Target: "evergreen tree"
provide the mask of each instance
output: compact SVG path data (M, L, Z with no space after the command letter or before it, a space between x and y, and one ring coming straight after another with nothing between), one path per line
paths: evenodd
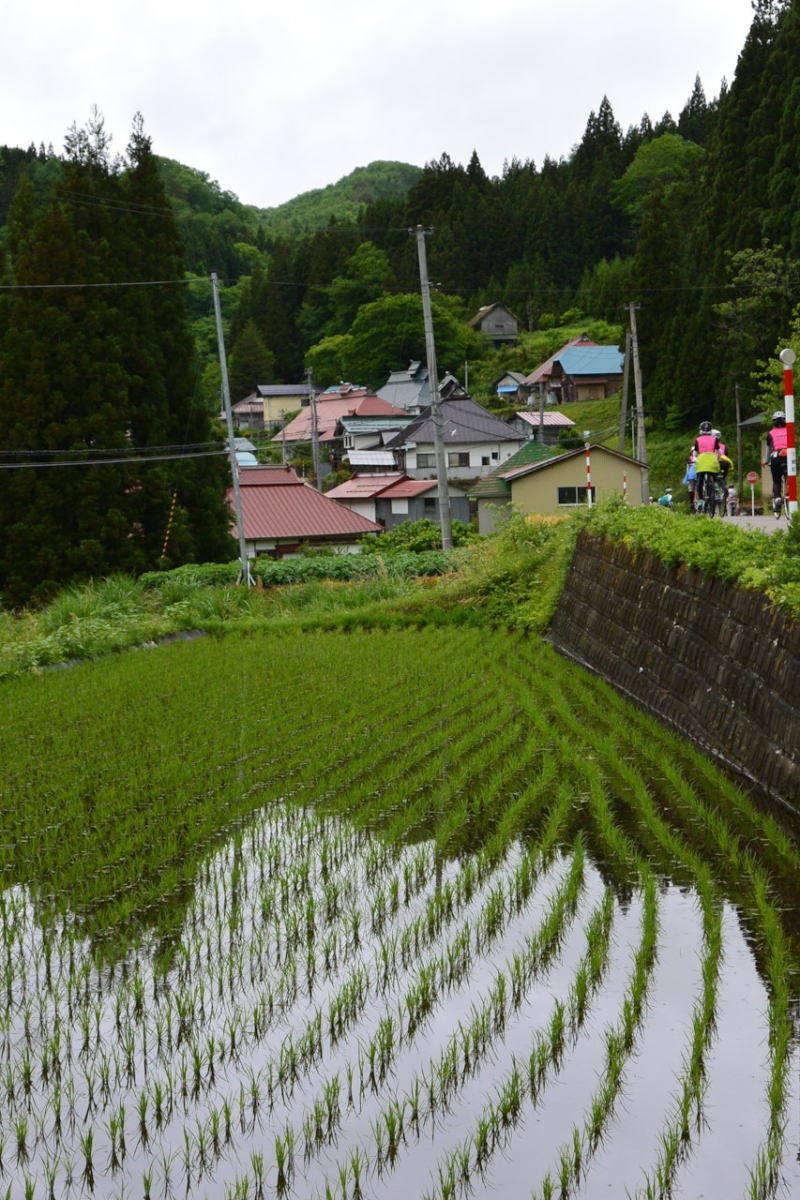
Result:
M0 386L0 444L10 450L35 451L46 460L86 461L105 451L128 460L131 447L210 441L210 427L197 397L192 344L183 321L181 289L128 286L157 279L180 279L182 264L171 218L139 123L133 133L130 171L110 155L110 140L96 111L84 129L71 128L66 139L67 159L60 179L43 212L34 213L30 188L22 187L10 216L10 244L16 283L28 285L9 301L0 352L4 368ZM4 472L0 485L0 523L5 531L0 552L0 589L13 603L50 590L57 584L111 570L137 571L154 566L162 545L173 483L161 465L128 462L95 466L54 466ZM214 557L229 550L223 462L208 459L186 464L183 557Z

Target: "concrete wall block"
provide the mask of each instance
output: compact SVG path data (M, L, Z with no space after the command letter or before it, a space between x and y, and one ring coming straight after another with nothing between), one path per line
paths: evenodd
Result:
M759 782L766 794L800 807L800 700L797 683L800 666L800 627L759 593L746 591L683 566L673 571L647 552L633 552L624 545L581 532L564 593L549 634L557 647L587 663L616 687L702 747L707 747Z

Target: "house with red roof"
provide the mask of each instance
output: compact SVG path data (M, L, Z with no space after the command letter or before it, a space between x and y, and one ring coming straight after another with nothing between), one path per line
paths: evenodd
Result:
M341 447L337 433L337 424L342 418L355 416L370 417L407 416L405 412L377 396L371 389L344 383L336 387L330 388L318 395L315 401L318 442L330 451L341 453ZM272 440L276 442L284 442L288 445L311 442L312 433L312 414L310 405L302 410Z
M292 468L284 466L263 466L239 471L239 482L245 541L248 557L253 558L263 555L282 557L297 553L306 545L323 547L345 553L358 551L361 538L382 531L380 525L321 493L303 481ZM228 499L233 513L233 494L229 490ZM232 532L238 538L238 528L234 521Z
M440 525L437 481L413 479L402 472L390 472L383 474L354 475L352 479L336 487L326 494L368 519L374 521L387 530L405 522L426 519ZM450 484L448 492L452 517L465 523L469 521L469 503L463 491Z

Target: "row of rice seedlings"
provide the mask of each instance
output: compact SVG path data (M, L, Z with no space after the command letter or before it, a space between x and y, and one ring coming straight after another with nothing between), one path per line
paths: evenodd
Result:
M770 1080L768 1085L770 1122L766 1143L751 1170L751 1195L771 1196L778 1184L784 1132L784 1119L791 1040L787 978L791 962L786 938L763 872L718 811L702 801L692 787L659 759L659 764L675 789L676 795L711 831L716 845L735 870L737 881L745 883L751 896L748 906L757 910L769 962L779 964L776 970L767 967L770 992ZM662 1151L653 1177L646 1181L644 1194L662 1194L687 1147L688 1115L693 1102L699 1105L703 1084L702 1054L713 1032L713 999L716 986L720 948L719 917L711 915L709 890L712 886L704 862L656 815L653 802L641 777L623 762L619 766L636 798L638 815L675 862L685 862L694 876L703 902L707 949L704 965L704 988L693 1022L692 1045L676 1116L662 1134ZM771 822L763 825L787 864L795 858L792 843L780 835ZM655 758L653 750L637 745L646 760Z
M788 1093L788 1076L793 1034L793 1026L788 981L791 971L791 960L788 943L763 874L753 870L753 887L759 922L766 947L766 968L770 988L769 1029L770 1068L767 1089L769 1109L769 1122L765 1140L750 1171L749 1200L767 1200L776 1195L780 1184L780 1167L783 1155Z
M522 1102L526 1097L536 1106L542 1096L549 1071L558 1067L563 1057L567 1033L572 1041L577 1039L586 1011L575 984L570 989L566 1006L557 1000L547 1030L537 1032L527 1064L514 1060L510 1071L497 1091L496 1097L483 1109L471 1133L438 1165L435 1189L425 1193L425 1200L455 1200L472 1192L475 1178L485 1178L493 1152L504 1145L523 1113ZM574 1126L571 1141L561 1150L558 1186L547 1172L537 1196L549 1200L556 1194L566 1199L579 1189L589 1161L612 1114L622 1083L625 1062L634 1049L636 1033L642 1020L656 956L658 929L658 894L652 874L643 867L643 899L641 936L623 1006L623 1016L603 1032L607 1055L601 1085L593 1097L583 1129ZM596 956L590 943L581 967L594 975Z
M692 1127L699 1131L703 1122L703 1102L707 1084L706 1069L706 1056L716 1028L717 991L722 950L721 911L708 872L703 872L697 883L703 918L704 955L702 966L702 988L693 1008L691 1033L688 1051L684 1061L673 1113L659 1136L661 1146L656 1164L636 1193L636 1197L652 1200L657 1196L668 1196L672 1194L679 1165L691 1149Z
M180 1064L181 1090L184 1100L195 1098L199 1090L197 1081L202 1071L198 1065L198 1051L190 1037L186 1044L192 1049L193 1071L191 1062L187 1067L188 1056L181 1055ZM170 1101L169 1095L159 1097L157 1093L154 1099L154 1107L157 1112L168 1108ZM194 1083L187 1086L185 1081L187 1074L194 1077ZM519 889L520 872L516 872L515 890ZM171 1092L171 1088L165 1087L163 1092ZM212 1053L209 1053L209 1067L212 1060ZM177 1074L174 1086L177 1088ZM202 1148L202 1135L199 1140ZM209 1070L209 1075L213 1075L213 1071ZM240 890L242 885L240 880ZM527 870L527 866L523 869Z
M418 967L406 990L397 1000L394 1012L388 1012L382 1017L372 1038L361 1048L354 1068L347 1066L347 1103L350 1108L369 1090L376 1092L383 1083L397 1054L406 1046L411 1047L418 1031L444 994L463 981L473 959L489 949L492 941L500 936L507 920L519 910L522 895L529 895L536 876L535 862L526 857L518 865L507 883L494 884L483 906L471 921L465 921L440 952ZM580 855L547 911L553 915L543 928L542 937L548 939L551 954L560 932L565 913L573 911L582 878L583 860ZM328 1021L324 1023L332 1047L340 1040L362 1012L367 998L367 986L363 986L348 1003L337 997L329 1012ZM295 1085L300 1081L300 1072L296 1067L289 1078L281 1066L285 1060L302 1065L302 1055L294 1052L294 1038L289 1037L281 1047L281 1064L277 1077L283 1103L290 1103ZM372 999L378 999L384 990L379 986L369 992ZM318 1057L322 1057L322 1031L317 1020L319 1048ZM439 926L435 925L427 930L431 939L439 933ZM301 1046L309 1041L307 1032L300 1035L298 1041ZM305 1125L314 1121L314 1111L303 1118Z
M582 855L579 849L576 861L558 894L553 897L544 919L525 947L525 962L518 954L497 973L484 1000L473 1003L468 1024L461 1021L423 1073L416 1076L404 1094L389 1098L372 1122L372 1137L367 1157L379 1177L396 1167L401 1145L406 1145L411 1136L420 1140L426 1126L434 1126L447 1111L467 1079L475 1076L497 1040L502 1039L508 1019L522 1004L527 988L519 986L520 973L543 973L563 935L564 907L572 909L577 899L575 890L582 871ZM589 1001L601 982L608 958L614 899L608 890L586 923L585 937L587 945L566 1000L556 1002L546 1038L536 1044L536 1070L529 1066L530 1088L541 1088L546 1071L560 1062L569 1041L575 1041L588 1011ZM518 1110L521 1091L515 1066L510 1084L501 1090L499 1111ZM338 1164L341 1196L348 1196L346 1164ZM481 1143L488 1156L494 1143L487 1124Z

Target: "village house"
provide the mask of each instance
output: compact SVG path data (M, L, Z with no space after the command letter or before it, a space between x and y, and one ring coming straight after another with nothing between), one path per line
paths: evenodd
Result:
M401 472L393 472L384 474L357 475L325 494L348 506L351 510L389 530L402 523L424 519L440 524L438 496L438 484L436 480L416 480ZM448 494L452 517L465 523L469 521L469 503L463 491L450 484Z
M496 348L517 342L519 334L520 322L510 309L499 303L495 303L483 306L478 311L467 323L471 327L494 344Z
M574 429L576 423L559 410L545 408L541 415L541 425L539 412L536 408L517 412L508 422L511 428L544 445L554 445L558 442L560 433Z
M250 559L264 555L283 557L298 553L306 546L323 547L341 553L358 553L363 536L380 532L381 526L322 494L299 478L293 469L283 466L264 466L239 471L239 483L246 550ZM233 512L233 496L230 490L227 497ZM234 521L232 532L238 538L238 529Z
M317 396L315 402L317 432L318 442L329 451L340 458L343 450L342 436L338 429L341 419L349 416L392 417L405 417L405 413L379 397L369 388L344 383L336 387L329 388ZM300 411L272 440L290 446L312 442L312 414L310 404Z
M510 457L526 437L466 395L455 394L441 401L442 430L448 479L472 480L486 474ZM416 479L430 479L436 476L436 462L433 421L430 410L426 410L386 445L397 454L397 467Z
M378 417L361 415L342 417L338 423L336 437L341 443L343 457L353 469L393 469L395 465L395 453L386 447L388 442L415 420L414 415L407 413Z
M253 392L232 406L233 419L238 428L256 431L274 428L282 423L286 415L309 403L309 388L307 382L296 384L279 384L257 385Z
M592 340L584 333L568 342L525 377L522 386L525 393L529 398L528 403L534 406L543 398L544 404L551 405L560 403L561 397L560 381L556 388L551 384L553 367L557 359L568 350L573 348L584 349L594 347L598 344Z
M590 348L571 348L560 354L553 364L550 383L551 389L560 393L560 403L600 400L607 398L620 390L623 377L624 353L615 346L598 346Z
M585 447L557 455L544 446L532 442L488 479L470 489L469 498L477 502L479 533L489 533L515 509L526 514L557 515L567 513L588 503L586 455ZM592 501L597 503L614 494L625 497L631 506L638 507L642 502L642 477L647 468L647 464L597 443L589 445Z

